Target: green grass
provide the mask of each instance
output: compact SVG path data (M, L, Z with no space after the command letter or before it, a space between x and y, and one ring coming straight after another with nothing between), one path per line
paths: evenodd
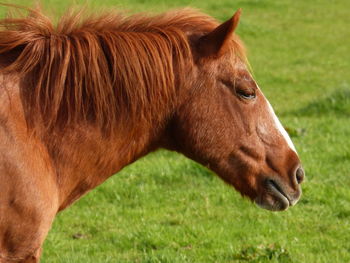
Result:
M255 77L291 134L306 170L307 179L303 186L303 196L298 205L283 213L273 213L260 209L245 199L206 169L177 154L164 151L156 152L128 167L83 198L70 208L58 215L44 246L43 262L85 262L140 262L144 263L175 262L312 262L350 262L350 87L349 12L350 4L348 0L282 0L194 0L190 1L138 0L110 1L90 1L90 6L118 6L133 11L162 11L172 7L189 6L199 8L221 20L226 19L239 7L243 8L243 17L238 31L248 47L250 61L254 71ZM43 1L46 8L60 12L69 5L70 1ZM26 3L17 0L14 3Z

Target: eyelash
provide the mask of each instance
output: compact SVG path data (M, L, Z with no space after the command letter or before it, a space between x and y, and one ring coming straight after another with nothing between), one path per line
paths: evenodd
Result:
M255 92L253 93L248 93L245 91L240 89L236 89L236 94L242 98L248 100L250 100L256 98L256 94Z
M221 82L227 87L231 90L233 90L237 95L238 96L243 99L248 100L255 99L256 97L255 89L254 91L253 89L251 93L250 93L245 90L236 86L239 86L229 81L226 81L222 80Z

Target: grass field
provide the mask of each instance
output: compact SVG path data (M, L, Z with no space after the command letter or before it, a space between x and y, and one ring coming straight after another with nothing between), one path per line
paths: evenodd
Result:
M236 0L175 0L171 1L159 0L89 1L93 8L100 6L115 6L133 11L162 11L169 8L187 6L199 8L221 20L229 18L238 7L243 8L243 15L238 32L246 44L255 77L293 138L306 171L307 179L303 186L303 196L298 205L283 213L272 213L258 208L220 180L208 170L177 154L165 151L159 151L131 165L83 198L70 208L59 214L45 243L42 263L59 262L65 263L114 262L170 263L199 262L308 262L341 263L350 262L350 58L350 2L346 0ZM46 8L60 12L72 1L52 0L42 0ZM14 4L28 2L14 0Z

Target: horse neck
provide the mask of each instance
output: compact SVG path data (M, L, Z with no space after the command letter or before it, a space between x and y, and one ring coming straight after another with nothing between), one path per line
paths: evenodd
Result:
M152 114L144 115L152 118L142 118L126 123L122 123L109 135L104 135L99 128L92 125L77 125L63 133L55 134L50 134L47 145L56 170L60 191L61 210L68 206L84 194L103 182L126 166L152 151L160 147L166 147L171 139L167 132L167 127L171 120L173 115L179 107L188 97L190 84L177 80L177 88L172 95L168 97L169 101L166 103L161 103L162 107L155 107L156 102L148 107ZM188 73L192 72L190 67Z

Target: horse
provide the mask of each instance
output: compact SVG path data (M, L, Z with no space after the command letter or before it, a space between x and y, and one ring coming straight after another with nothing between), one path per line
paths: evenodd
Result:
M24 8L23 14L0 19L0 102L0 170L0 262L39 262L43 243L53 222L55 215L124 167L151 152L163 148L180 153L209 168L227 183L262 208L274 211L285 210L299 201L304 173L301 162L290 138L252 76L243 43L235 32L240 18L240 10L222 24L210 16L192 9L173 10L157 15L142 14L126 15L114 10L100 15L89 15L83 12L67 12L56 25L39 9Z

